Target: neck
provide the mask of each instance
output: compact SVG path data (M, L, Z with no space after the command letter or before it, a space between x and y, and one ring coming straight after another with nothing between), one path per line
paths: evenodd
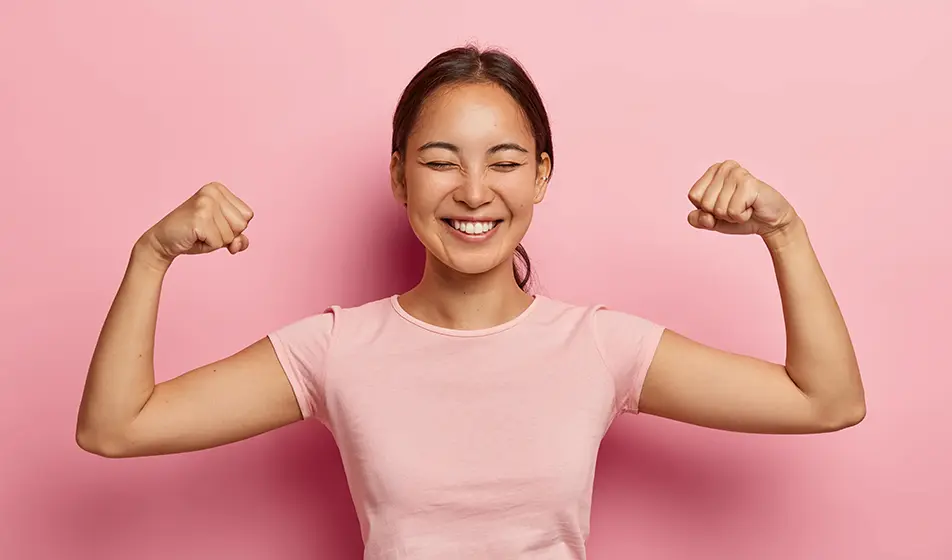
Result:
M518 287L512 272L512 260L508 260L491 270L480 274L464 274L450 268L428 253L422 279L415 287L399 297L399 303L406 312L422 321L444 328L463 330L474 330L488 328L504 323L520 315L531 303L533 298Z

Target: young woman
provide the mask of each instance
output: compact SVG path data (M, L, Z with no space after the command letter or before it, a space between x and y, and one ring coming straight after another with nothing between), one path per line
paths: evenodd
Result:
M770 252L782 297L788 352L784 366L711 348L634 315L595 306L575 306L526 292L530 262L520 243L531 222L534 206L543 199L553 168L553 146L546 112L533 83L516 61L499 52L458 47L436 56L408 84L394 114L391 167L392 190L427 253L421 281L406 293L352 308L333 307L276 330L236 354L159 384L154 383L153 348L158 302L163 279L176 256L226 249L233 254L247 249L252 209L220 183L210 183L138 238L93 356L79 413L76 440L83 449L108 457L144 456L204 449L251 437L305 418L316 418L331 430L339 446L361 525L367 558L584 558L597 448L610 423L622 412L641 412L717 429L764 433L832 432L858 423L865 415L864 391L848 332L799 216L782 195L732 160L712 165L686 194L696 208L686 217L691 226L728 234L760 235Z

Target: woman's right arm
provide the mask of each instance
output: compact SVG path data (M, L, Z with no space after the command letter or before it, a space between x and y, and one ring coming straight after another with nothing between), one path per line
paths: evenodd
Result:
M253 215L250 209L223 186L215 183L206 186L143 235L133 247L125 275L104 323L89 368L78 417L76 439L82 449L106 457L128 457L174 453L204 449L252 437L303 418L291 386L267 336L234 354L156 385L153 364L155 330L162 282L174 258L183 253L206 253L226 246L231 253L241 252L249 243L243 232Z

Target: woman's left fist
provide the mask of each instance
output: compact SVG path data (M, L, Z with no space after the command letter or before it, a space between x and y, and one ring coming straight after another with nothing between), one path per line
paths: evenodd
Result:
M711 166L689 191L688 198L696 208L688 216L688 222L694 227L729 234L754 234L765 236L784 228L793 222L797 216L792 206L779 192L753 176L736 161L728 160Z

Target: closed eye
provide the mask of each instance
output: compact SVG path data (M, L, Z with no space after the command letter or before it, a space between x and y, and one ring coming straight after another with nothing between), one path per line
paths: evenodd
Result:
M511 171L517 168L522 166L524 164L513 162L502 162L491 165L495 169L505 171Z
M430 168L435 169L441 170L448 169L456 165L448 162L441 162L437 161L435 162L426 162L425 165Z

